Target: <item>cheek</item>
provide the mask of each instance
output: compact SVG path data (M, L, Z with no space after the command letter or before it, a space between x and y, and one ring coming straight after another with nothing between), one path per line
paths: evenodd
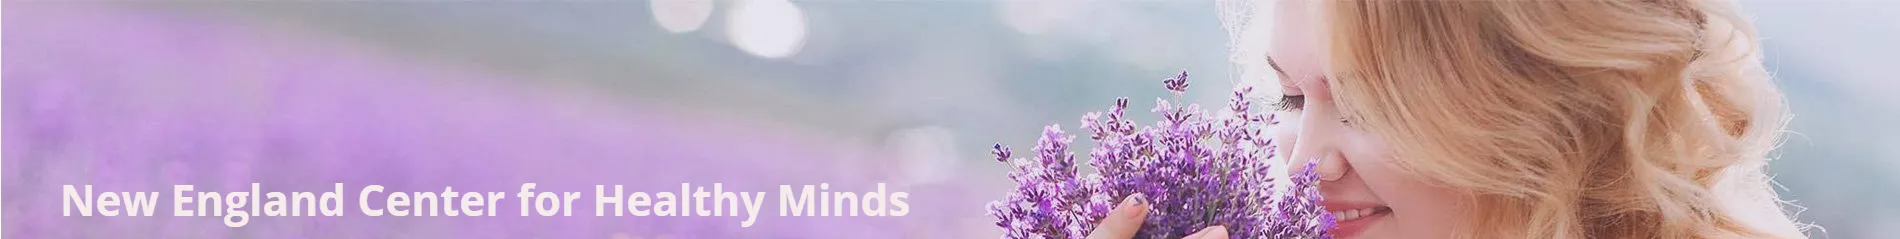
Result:
M1298 113L1282 112L1273 112L1277 124L1272 125L1268 134L1276 148L1273 148L1276 160L1287 160L1273 162L1279 165L1290 164L1292 160L1290 156L1298 143L1298 133L1302 130L1302 126ZM1290 167L1276 166L1270 169L1271 174L1277 176L1286 176L1285 171Z
M1393 219L1384 226L1386 231L1412 236L1407 238L1443 238L1452 235L1447 223L1460 223L1463 219L1460 214L1465 204L1455 191L1445 188L1431 185L1412 175L1404 173L1394 164L1397 160L1384 145L1361 132L1353 132L1347 141L1352 145L1345 150L1353 169L1371 191L1382 201L1394 209Z
M1276 149L1281 156L1291 153L1291 151L1298 142L1297 136L1302 128L1300 117L1298 113L1282 112L1274 112L1274 118L1278 123L1272 126L1269 137L1270 136L1278 148Z

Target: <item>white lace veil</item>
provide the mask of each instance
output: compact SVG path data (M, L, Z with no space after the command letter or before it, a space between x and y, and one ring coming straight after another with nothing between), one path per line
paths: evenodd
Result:
M1229 61L1233 68L1231 78L1235 87L1246 86L1254 86L1254 97L1263 97L1269 99L1278 99L1283 91L1278 85L1278 77L1266 63L1266 52L1271 42L1273 4L1272 0L1216 0L1216 9L1223 28L1227 33L1230 52Z

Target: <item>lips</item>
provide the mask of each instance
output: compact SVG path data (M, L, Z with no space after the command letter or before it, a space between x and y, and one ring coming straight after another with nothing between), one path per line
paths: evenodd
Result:
M1362 232L1375 222L1391 214L1392 209L1382 204L1363 202L1327 201L1323 204L1335 219L1335 227L1330 231L1333 236L1340 238L1350 238Z
M1334 215L1336 221L1351 221L1360 218L1390 211L1390 207L1378 206L1380 207L1362 208L1350 210L1330 211L1328 212Z

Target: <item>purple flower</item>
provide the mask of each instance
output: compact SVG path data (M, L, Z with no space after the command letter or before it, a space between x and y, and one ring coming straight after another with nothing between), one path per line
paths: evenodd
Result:
M1271 115L1252 111L1247 96L1252 89L1243 87L1235 91L1227 109L1229 114L1209 115L1193 103L1182 108L1159 98L1154 110L1162 119L1151 126L1139 126L1123 117L1129 100L1120 97L1108 112L1085 113L1080 127L1094 142L1087 163L1096 173L1081 175L1069 150L1073 138L1056 125L1046 127L1035 148L1034 158L1014 158L1007 146L997 144L991 149L997 160L1013 167L1009 177L1018 183L1015 191L989 205L990 214L998 219L997 225L1005 229L1004 238L1083 238L1121 199L1138 193L1150 200L1150 211L1137 238L1178 238L1212 225L1226 226L1233 238L1332 238L1325 232L1333 226L1334 218L1319 205L1322 200L1316 188L1317 177L1311 162L1279 183L1267 173L1277 147L1262 133L1273 120ZM1186 71L1163 81L1177 99L1187 88Z
M1172 92L1179 94L1184 93L1188 87L1187 80L1187 71L1183 71L1174 76L1163 80L1165 87Z

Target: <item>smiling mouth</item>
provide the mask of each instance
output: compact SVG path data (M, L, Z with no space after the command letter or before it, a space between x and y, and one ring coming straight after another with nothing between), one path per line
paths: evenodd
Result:
M1351 210L1333 211L1329 211L1338 222L1343 222L1355 220L1371 216L1387 214L1391 212L1391 208L1386 206L1377 206L1375 207L1370 207Z

